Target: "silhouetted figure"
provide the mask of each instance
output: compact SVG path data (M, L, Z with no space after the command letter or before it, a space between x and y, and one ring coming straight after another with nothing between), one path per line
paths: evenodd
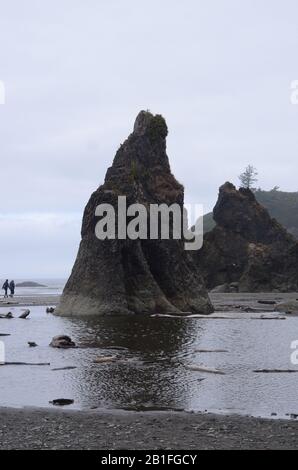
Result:
M15 291L15 284L14 280L11 280L10 284L9 282L10 296L12 298L13 298Z
M3 285L2 288L5 292L4 297L4 298L8 298L8 294L7 293L9 286L8 278Z

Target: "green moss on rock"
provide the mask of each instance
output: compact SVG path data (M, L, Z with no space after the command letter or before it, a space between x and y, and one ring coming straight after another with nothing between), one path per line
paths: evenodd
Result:
M151 120L148 127L148 133L150 137L151 140L156 140L160 138L164 139L167 137L168 133L168 128L165 120L162 115L155 115Z

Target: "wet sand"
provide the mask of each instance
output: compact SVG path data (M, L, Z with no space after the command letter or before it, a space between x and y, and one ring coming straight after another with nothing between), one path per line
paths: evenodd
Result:
M32 306L54 306L58 304L60 300L60 295L38 295L20 296L16 296L12 299L6 299L0 298L0 307L9 308L23 306L29 307Z
M37 450L48 449L122 450L126 449L137 450L174 450L183 449L188 450L243 449L298 449L298 421L269 420L233 415L227 416L221 415L178 412L104 412L94 411L90 412L53 410L0 408L0 449L33 449Z

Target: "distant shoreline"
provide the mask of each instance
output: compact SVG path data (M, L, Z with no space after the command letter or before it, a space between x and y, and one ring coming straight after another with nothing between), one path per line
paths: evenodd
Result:
M25 408L21 409L7 408L0 408L0 430L6 430L1 433L0 449L36 449L86 449L103 450L126 449L184 449L188 450L243 449L298 449L298 421L262 419L237 415L224 415L161 411L148 412L114 411L69 411L56 409Z

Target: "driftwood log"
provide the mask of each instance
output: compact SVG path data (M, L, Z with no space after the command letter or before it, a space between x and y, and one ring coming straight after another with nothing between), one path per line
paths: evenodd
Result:
M5 365L21 365L38 366L50 366L50 363L35 363L19 362L6 362L2 364Z
M195 352L200 353L225 353L229 352L228 350L220 349L209 350L207 349L195 349Z
M117 356L99 356L93 360L93 363L99 364L110 363L115 362L117 358Z
M218 369L212 368L208 368L200 365L194 364L186 365L187 369L194 371L210 373L221 375L225 375L225 372L222 371Z
M21 319L26 319L30 314L30 310L28 309L24 310L23 313L18 317Z
M257 370L255 370L252 372L259 373L298 373L298 369L261 369Z
M13 316L11 312L6 313L8 314L0 314L0 319L9 319L13 318Z
M55 406L63 406L70 405L74 403L74 400L70 399L65 399L61 398L63 399L55 399L49 402Z

